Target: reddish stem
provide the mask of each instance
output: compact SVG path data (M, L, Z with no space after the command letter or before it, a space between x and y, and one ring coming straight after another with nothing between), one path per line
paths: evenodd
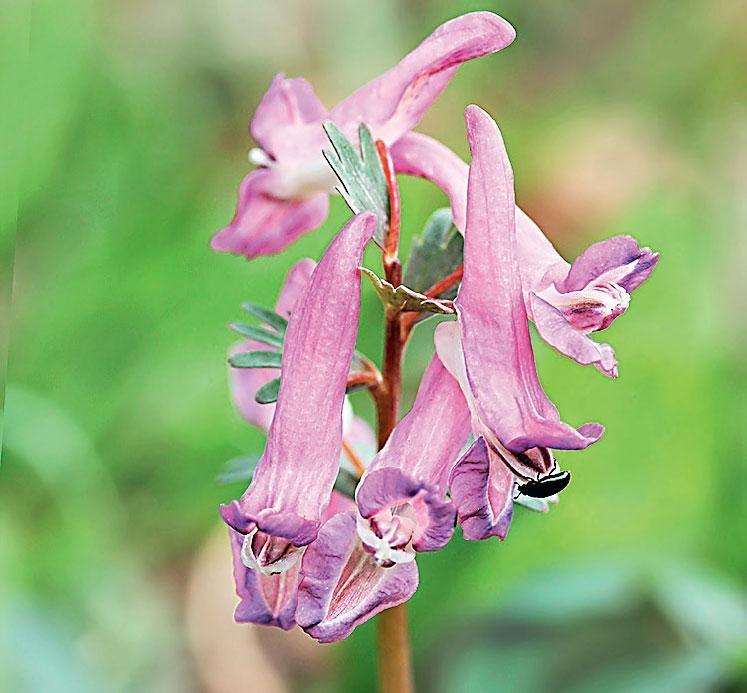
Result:
M407 607L406 603L382 612L377 618L377 629L379 680L381 693L410 693L414 691L409 637L407 625ZM383 359L380 383L370 390L374 398L377 414L377 439L379 450L383 447L395 426L398 418L402 376L402 359L405 342L402 337L402 313L387 308ZM400 229L400 197L392 163L385 145L382 141L377 141L376 146L387 183L390 206L390 218L389 231L385 240L382 256L386 280L394 286L401 285L402 267L397 255Z
M389 200L389 229L384 246L384 259L385 269L389 260L397 258L401 218L400 196L392 161L385 143L378 139L375 144L387 185Z
M460 265L448 275L437 282L423 293L430 298L436 298L448 290L459 284L463 275L463 265ZM415 325L421 318L423 314L417 313L409 313L403 316L401 323L401 340L406 343Z
M458 284L462 280L463 274L463 265L460 265L448 275L436 283L423 293L430 298L436 298Z

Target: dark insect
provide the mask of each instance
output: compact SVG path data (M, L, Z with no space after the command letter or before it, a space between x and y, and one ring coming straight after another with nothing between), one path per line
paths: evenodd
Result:
M531 480L519 485L518 486L518 493L526 496L536 498L545 498L557 494L568 486L571 476L570 471L553 472L536 480Z

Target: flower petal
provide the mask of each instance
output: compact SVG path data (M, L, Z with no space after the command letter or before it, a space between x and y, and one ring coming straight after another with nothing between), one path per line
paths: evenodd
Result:
M411 132L399 139L390 149L395 172L423 178L435 184L447 194L450 202L454 224L460 231L464 232L466 221L467 189L469 167L462 159L446 146L434 139L423 134ZM532 287L541 286L545 277L563 279L570 266L558 253L547 238L530 217L517 206L515 210L516 222L517 250L522 284L525 293Z
M610 345L596 342L585 334L576 330L565 318L559 310L532 292L530 298L533 321L542 339L558 351L583 365L593 364L604 374L611 377L618 377L617 362L614 351Z
M418 584L418 572L415 562L401 563L388 568L380 567L363 548L357 534L355 514L351 512L336 515L321 527L316 541L306 549L302 561L296 620L305 631L320 642L331 642L345 638L358 626L383 610L406 601L414 594Z
M294 135L304 129L299 127L308 124L320 124L327 116L327 110L319 100L309 82L302 78L286 78L283 73L278 73L273 79L256 110L250 125L251 135L266 152L276 158L282 157ZM319 138L322 142L323 132L319 126Z
M457 508L458 520L462 528L465 539L472 540L480 540L497 535L501 540L505 538L509 529L513 511L514 475L498 457L497 453L490 448L481 436L475 442L458 462L452 471L450 483L451 496Z
M278 199L272 194L274 170L258 169L247 175L239 187L237 211L230 224L216 233L211 242L212 248L217 251L243 255L249 259L256 256L278 253L296 240L300 235L318 228L326 219L329 204L327 193L320 193L300 201Z
M397 140L390 149L393 165L396 173L414 176L428 180L443 190L449 197L454 225L463 232L465 226L466 212L467 183L469 167L458 155L444 145L429 136L414 132L409 132Z
M602 280L613 282L621 286L629 293L639 286L650 274L658 261L659 254L646 247L640 248L636 240L630 236L618 235L591 245L573 262L565 280L557 286L561 292L580 291L590 284Z
M337 236L314 271L310 283L291 316L285 338L279 394L264 453L258 464L251 484L241 499L221 508L223 519L238 531L246 533L255 526L267 534L285 539L296 546L304 546L315 538L323 509L327 506L338 469L342 440L342 412L349 366L356 341L360 301L360 275L358 270L363 250L374 232L376 217L368 213L355 216Z
M557 411L542 389L536 371L519 277L516 244L513 175L498 127L488 114L475 106L469 106L465 113L472 160L468 186L467 226L465 234L464 275L455 304L459 320L465 364L470 385L481 420L509 450L520 453L535 446L562 449L582 449L599 439L604 429L598 424L588 424L577 430L561 422Z
M257 570L248 568L242 560L241 555L244 535L229 528L233 560L233 571L237 594L241 600L236 609L234 615L236 622L275 626L287 630L295 625L295 615L297 600L297 590L300 579L300 561L287 572L266 575Z
M416 551L434 551L444 547L453 532L454 509L446 497L449 471L471 434L470 413L459 384L444 367L440 360L434 356L424 375L412 409L396 426L385 446L373 459L357 490L356 499L361 516L366 519L409 503L414 511L416 525L412 540Z
M418 124L427 108L435 101L447 85L461 63L498 51L510 44L515 39L515 31L507 21L490 12L474 12L453 19L440 26L415 49L390 70L362 87L332 109L331 119L348 131L361 122L366 123L377 137L390 144Z

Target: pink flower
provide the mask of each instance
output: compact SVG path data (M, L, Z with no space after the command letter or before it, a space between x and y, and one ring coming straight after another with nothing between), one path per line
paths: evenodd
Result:
M307 80L276 75L256 111L250 125L251 133L261 148L250 150L250 161L260 167L246 176L239 189L237 210L232 223L213 236L212 247L218 251L244 255L248 258L281 251L304 233L319 228L328 214L328 198L337 180L321 154L328 143L321 124L328 119L336 123L349 139L355 140L358 123L365 122L376 138L392 144L417 125L427 109L445 88L461 63L501 50L513 41L516 32L505 20L490 12L474 12L449 21L438 28L395 67L362 87L329 111L321 104Z
M264 452L256 468L252 482L240 500L221 507L222 517L234 530L244 535L243 556L246 563L265 572L286 572L300 557L302 551L316 536L337 475L342 444L342 418L348 372L356 341L360 306L360 274L358 269L363 251L375 228L375 216L369 213L356 216L338 234L315 269L290 318L284 342L279 393Z
M641 248L631 236L617 236L592 245L570 265L557 252L539 228L520 208L515 207L515 218L518 266L526 309L542 338L557 350L582 364L593 364L606 375L617 377L617 364L614 352L609 345L595 342L588 336L591 332L604 329L628 308L631 293L647 278L658 261L659 255L648 248ZM397 141L390 151L397 172L426 178L442 188L449 196L455 225L464 232L466 220L468 166L454 153L436 140L418 133L408 133Z
M477 539L494 535L505 536L510 518L515 478L526 479L551 471L554 462L549 449L581 450L599 439L604 429L598 424L590 423L576 429L561 421L558 412L541 388L534 361L520 279L516 234L516 218L512 171L498 127L486 112L472 105L465 112L472 162L469 170L464 253L464 274L455 305L459 321L438 326L435 343L440 359L460 383L472 414L477 441L452 471L451 492L466 538Z
M447 496L450 470L471 435L470 413L458 383L444 367L438 358L434 356L422 380L412 409L396 426L385 446L374 458L358 486L356 497L359 514L358 532L366 549L383 567L413 561L416 551L435 551L444 547L454 531L455 508Z

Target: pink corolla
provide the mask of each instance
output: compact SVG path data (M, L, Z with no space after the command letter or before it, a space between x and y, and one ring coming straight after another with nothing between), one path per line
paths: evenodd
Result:
M330 119L354 142L358 124L365 123L376 137L390 146L417 125L425 112L445 88L461 63L499 51L513 41L516 33L508 22L489 12L475 12L451 20L440 26L396 66L362 87L329 111L320 102L309 83L301 78L287 78L281 73L275 77L252 118L250 132L260 147L250 151L250 161L259 167L244 178L239 189L237 210L232 222L213 237L212 246L215 250L243 255L249 258L281 251L304 233L319 228L328 214L328 197L337 181L321 153L327 142L322 123Z
M342 444L342 418L348 372L356 341L360 306L360 274L358 268L364 248L371 237L376 223L375 215L367 213L354 217L338 234L315 269L289 320L283 348L280 389L264 452L257 466L251 483L241 499L221 507L222 518L236 531L245 536L243 552L246 563L266 572L284 572L297 562L303 549L315 539L337 475Z
M571 265L562 258L539 228L520 208L515 207L515 219L518 269L527 312L542 338L558 351L584 365L594 364L603 374L617 377L617 363L612 346L592 340L588 334L604 329L628 308L631 293L648 277L659 259L659 255L646 247L641 248L631 236L620 235L591 245ZM450 199L454 224L462 231L466 231L468 167L458 156L438 141L418 133L407 133L390 149L395 168L399 172L428 179L444 190Z
M450 470L471 435L470 413L458 383L444 367L438 357L434 356L422 380L412 409L397 425L382 450L375 456L358 486L356 498L359 513L358 532L367 551L384 567L414 560L416 551L435 551L444 547L454 531L455 508L447 495Z
M516 478L527 479L550 472L555 464L550 449L580 450L597 441L604 431L601 425L592 422L577 429L561 421L557 410L542 389L535 366L519 272L513 178L512 171L498 127L488 114L472 105L465 112L469 144L472 157L468 178L463 278L455 304L458 322L439 325L436 337L437 354L461 385L471 411L477 441L452 471L451 492L466 538L475 539L493 535L506 536Z

